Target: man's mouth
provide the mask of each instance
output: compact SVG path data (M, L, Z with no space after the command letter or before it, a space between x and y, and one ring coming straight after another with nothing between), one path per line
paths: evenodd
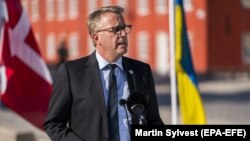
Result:
M120 42L116 44L118 45L116 46L121 45L126 45L127 47L127 42Z

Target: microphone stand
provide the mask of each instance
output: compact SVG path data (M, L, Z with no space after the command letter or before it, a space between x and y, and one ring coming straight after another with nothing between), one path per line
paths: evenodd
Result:
M131 125L129 121L128 114L126 106L127 101L125 99L121 99L119 102L120 105L123 106L124 109L126 114L127 121L129 132L130 134L131 132Z
M128 107L130 111L130 108L132 113L132 114L136 116L139 121L139 125L146 125L147 123L147 122L144 116L145 105L141 104L133 104L135 105L131 105ZM138 87L136 81L135 75L133 70L129 70L130 75L131 75L134 86L134 89L137 95L138 91L139 93Z
M133 104L135 105L131 106L131 110L134 115L135 115L138 120L138 124L141 125L146 125L147 123L146 119L145 118L143 112L144 114L145 106L141 104Z
M139 125L147 125L147 122L143 114L142 113L139 117Z

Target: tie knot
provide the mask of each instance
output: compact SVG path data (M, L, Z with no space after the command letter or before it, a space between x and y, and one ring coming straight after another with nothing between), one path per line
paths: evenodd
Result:
M109 64L108 67L112 70L113 70L118 66L115 64Z

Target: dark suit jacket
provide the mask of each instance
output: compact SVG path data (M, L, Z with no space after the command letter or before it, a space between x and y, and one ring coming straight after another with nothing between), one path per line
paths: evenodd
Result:
M48 115L44 125L44 128L50 138L54 141L104 141L108 140L108 128L107 115L99 70L98 64L94 51L94 53L89 56L73 61L66 62L59 67L57 77L54 86L49 107ZM138 89L147 97L147 102L146 119L149 124L163 124L163 123L159 115L158 105L152 73L149 65L123 56L123 66L126 73L130 93L135 90L132 77L128 70L133 70Z

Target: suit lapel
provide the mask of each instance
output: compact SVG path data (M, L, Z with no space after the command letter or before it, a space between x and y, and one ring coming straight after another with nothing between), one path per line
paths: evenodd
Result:
M130 65L127 61L127 60L124 56L122 60L124 62L122 62L125 73L127 78L129 90L130 92L130 94L134 92L135 90L135 88L134 85L135 87L131 73L131 71L134 72L134 71Z
M137 92L138 90L139 89L135 88L136 83L135 85L136 82L133 81L136 81L134 76L134 79L132 75L136 75L135 74L131 74L131 73L135 73L134 69L133 68L126 58L127 57L123 57L123 67L126 74L127 79L128 83L129 91L130 91L130 95L136 94L136 90ZM131 124L133 125L139 123L138 118L132 114L131 113L132 122Z
M91 54L87 63L87 64L89 67L89 73L91 77L90 81L91 87L91 92L93 92L93 96L95 97L97 104L98 105L99 105L100 112L101 112L104 118L104 120L107 120L107 114L106 109L105 100L103 92L101 80L99 72L99 68L98 63L96 59L95 52Z

